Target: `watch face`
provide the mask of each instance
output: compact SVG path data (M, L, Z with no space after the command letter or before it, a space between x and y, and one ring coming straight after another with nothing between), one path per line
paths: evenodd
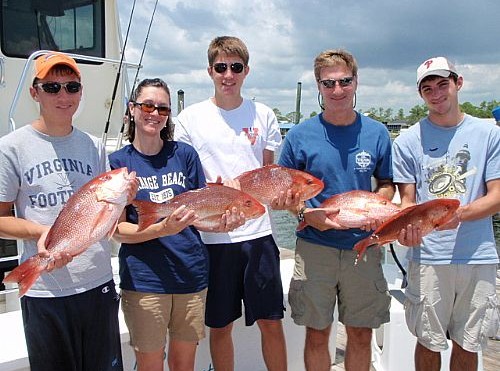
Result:
M304 211L306 210L306 206L305 206L301 208L298 213L297 218L299 222L303 222L304 220Z

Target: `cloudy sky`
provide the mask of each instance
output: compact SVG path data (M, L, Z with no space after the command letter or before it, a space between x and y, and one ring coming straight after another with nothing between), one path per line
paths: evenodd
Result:
M250 52L250 72L244 84L243 95L279 109L283 113L294 112L297 82L302 82L301 113L307 117L313 111L318 111L317 94L312 68L314 57L323 50L342 47L353 53L359 64L359 83L357 95L357 108L365 111L371 108L403 108L406 115L411 107L422 103L415 89L416 66L429 57L443 55L456 64L465 81L460 97L461 102L468 101L476 105L483 101L500 100L500 0L455 1L451 0L360 0L352 1L318 0L181 0L159 0L151 31L145 51L139 79L147 77L161 77L169 84L173 93L172 104L177 107L176 91L184 90L186 106L213 95L213 85L206 71L208 43L216 36L227 35L237 36L245 42ZM136 5L126 51L126 59L131 62L139 62L150 19L156 0L139 0ZM122 34L126 33L133 0L119 0ZM135 77L135 71L130 71L128 75Z

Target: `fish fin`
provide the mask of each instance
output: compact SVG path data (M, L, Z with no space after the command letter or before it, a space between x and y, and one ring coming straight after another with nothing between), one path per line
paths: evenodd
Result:
M113 212L113 206L109 204L105 206L107 207L103 207L96 216L93 221L92 227L90 231L97 229L100 224L104 221L108 219L110 214Z
M19 297L23 297L45 269L46 265L40 264L40 260L36 258L36 256L30 258L21 264L13 270L3 279L2 283L17 283L19 290Z
M344 212L346 212L348 214L360 214L364 216L369 215L369 210L365 209L357 208L353 208L348 211L344 211L341 207L341 211Z
M159 214L155 211L155 207L157 207L157 204L151 202L138 200L133 200L132 205L136 208L138 215L138 228L137 232L141 231L145 229L151 225L157 222L160 218Z
M304 221L303 221L299 223L296 228L296 231L300 231L307 227L309 225Z
M107 235L109 241L111 239L115 232L117 228L119 221L120 220L116 220L116 221L113 226L109 231Z

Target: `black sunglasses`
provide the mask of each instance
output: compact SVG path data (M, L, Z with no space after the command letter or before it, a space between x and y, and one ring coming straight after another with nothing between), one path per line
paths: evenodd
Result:
M354 77L346 77L337 80L333 79L318 80L325 88L327 88L331 89L335 87L336 83L338 83L340 87L346 87L351 85L353 81Z
M42 88L44 92L52 94L58 94L62 87L64 87L67 93L71 94L78 93L81 89L82 86L80 82L74 81L64 83L54 82L38 83L34 84L35 86L40 87Z
M158 114L162 116L167 116L169 115L171 111L171 107L167 106L158 106L152 103L145 103L133 102L134 106L139 106L142 111L148 113L153 113L156 109L158 113Z
M226 72L228 65L227 63L216 63L212 66L216 72L220 74ZM235 63L230 64L230 68L233 73L237 73L238 74L242 72L245 66L241 63L237 62Z

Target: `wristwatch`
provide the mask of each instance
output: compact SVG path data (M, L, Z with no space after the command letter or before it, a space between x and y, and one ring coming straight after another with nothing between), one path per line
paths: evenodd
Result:
M298 212L297 217L299 223L305 221L304 213L307 208L308 207L304 205Z

